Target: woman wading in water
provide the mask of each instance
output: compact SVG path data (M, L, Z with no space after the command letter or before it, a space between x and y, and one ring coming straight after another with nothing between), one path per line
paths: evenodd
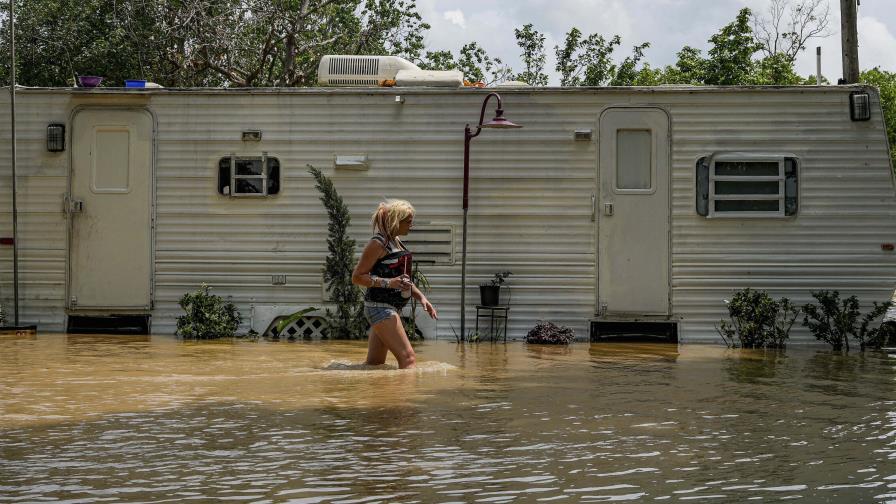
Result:
M406 235L412 227L415 211L409 202L402 200L388 200L379 204L372 217L374 235L366 246L352 276L353 283L368 288L364 299L366 316L371 325L366 364L373 365L384 364L388 350L395 356L401 369L416 367L415 353L403 326L399 314L412 296L419 301L423 308L433 319L437 319L437 313L434 307L417 287L411 282L411 254L398 237Z

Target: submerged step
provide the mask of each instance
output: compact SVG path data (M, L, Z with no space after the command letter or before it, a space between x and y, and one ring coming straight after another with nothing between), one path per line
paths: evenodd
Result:
M142 314L138 315L108 315L104 316L82 315L69 315L66 332L76 334L95 334L99 333L108 334L148 334L150 326L150 315Z
M640 321L592 319L590 325L590 342L611 342L615 341L634 342L655 342L678 343L678 321Z

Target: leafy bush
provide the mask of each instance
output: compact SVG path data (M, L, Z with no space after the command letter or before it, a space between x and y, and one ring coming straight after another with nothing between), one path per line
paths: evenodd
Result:
M726 300L730 321L721 320L716 330L729 348L784 348L791 328L800 310L785 297L776 301L765 291L759 291L746 288L735 293L730 302Z
M7 322L6 318L6 314L4 308L2 304L0 304L0 326L6 326Z
M184 338L207 339L233 337L242 319L234 304L225 301L219 296L210 294L210 287L203 283L197 291L184 294L179 301L180 306L187 314L178 317L176 333Z
M527 333L525 341L528 343L539 344L560 344L565 345L570 343L574 340L575 336L574 330L565 326L559 326L547 321L538 321L534 328Z
M854 295L841 301L838 291L821 290L811 294L818 301L819 305L808 303L802 308L805 314L803 325L807 326L816 338L831 345L833 350L838 351L844 349L849 352L849 337L854 338L859 344L860 350L864 351L866 347L882 347L892 335L892 327L885 327L869 328L870 324L883 315L890 306L890 302L880 303L874 302L872 310L861 316L859 299Z

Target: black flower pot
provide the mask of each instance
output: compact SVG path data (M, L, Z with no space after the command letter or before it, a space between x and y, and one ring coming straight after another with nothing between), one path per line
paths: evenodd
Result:
M480 285L481 306L496 306L500 304L500 286L486 285Z

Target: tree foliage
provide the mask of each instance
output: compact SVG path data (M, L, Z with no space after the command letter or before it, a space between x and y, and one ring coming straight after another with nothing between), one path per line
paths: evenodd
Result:
M813 38L821 38L829 36L830 5L828 0L771 0L765 13L753 17L753 27L755 36L765 57L780 55L789 63L793 64L798 54L806 48L806 44Z
M863 72L860 75L861 82L875 86L879 89L884 118L886 125L892 163L892 167L896 170L896 72L892 72L884 71L878 68L874 68Z
M69 86L72 74L102 75L109 81L120 84L126 78L145 78L167 86L306 86L315 84L318 63L322 54L397 54L416 61L423 49L423 34L430 26L423 22L414 0L128 0L111 2L107 0L31 0L18 2L17 26L19 82L26 86ZM0 36L8 40L8 25L4 24ZM2 76L8 83L8 67Z
M705 63L704 83L710 85L735 85L749 83L754 64L752 57L760 48L760 44L754 39L750 22L751 11L747 8L740 10L734 21L724 27L709 39L712 46L708 52L708 57Z
M461 49L457 58L449 51L431 51L426 53L423 59L419 62L419 66L424 69L439 70L459 70L463 73L466 80L474 83L481 82L487 86L508 80L512 76L513 70L499 58L493 58L475 41L464 45Z
M544 46L545 36L533 28L533 25L530 23L525 25L520 29L514 29L514 33L518 44L522 52L521 57L525 70L515 78L532 86L545 86L548 82L548 76L544 73L544 69L546 58Z

